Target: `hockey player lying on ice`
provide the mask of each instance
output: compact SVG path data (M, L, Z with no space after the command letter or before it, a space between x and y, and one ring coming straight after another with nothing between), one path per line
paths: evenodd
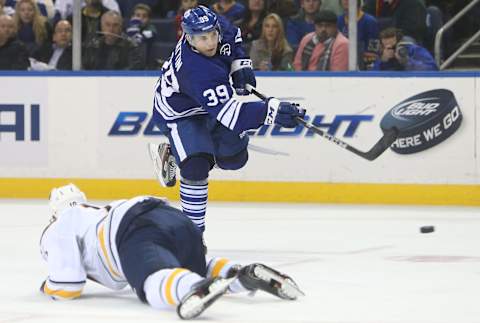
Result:
M129 283L140 300L160 309L171 307L175 307L179 316L184 320L196 317L215 301L227 292L234 292L262 290L283 299L292 300L303 294L290 277L262 264L255 263L245 266L233 263L223 258L214 258L206 260L201 241L201 231L183 212L168 205L165 200L149 196L140 196L127 200L114 201L107 206L101 207L88 204L84 193L72 184L51 190L50 199L52 217L50 223L43 231L40 241L41 254L48 264L48 278L41 284L41 292L55 299L72 299L80 296L87 278L115 290L123 289Z

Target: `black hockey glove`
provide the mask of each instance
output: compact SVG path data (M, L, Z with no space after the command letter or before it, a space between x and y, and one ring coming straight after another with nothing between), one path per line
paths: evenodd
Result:
M252 67L252 60L245 58L243 59L237 59L232 62L231 69L231 74L233 86L237 95L242 95L242 96L250 94L246 87L247 83L256 88L256 81L254 73Z
M267 102L267 115L264 124L275 124L287 128L295 128L298 124L297 117L304 118L306 110L298 107L298 104L287 102L282 102L275 98L269 98Z

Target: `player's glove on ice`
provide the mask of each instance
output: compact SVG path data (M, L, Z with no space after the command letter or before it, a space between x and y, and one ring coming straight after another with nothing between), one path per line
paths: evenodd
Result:
M249 84L254 87L256 87L256 81L254 73L252 67L252 60L244 58L242 59L237 59L232 62L231 69L231 75L233 84L233 88L234 88L237 95L248 95L250 92L246 89L246 85Z
M303 119L305 115L305 109L299 108L297 104L286 102L282 102L275 98L269 98L267 102L267 113L266 118L264 124L270 125L271 124L275 124L287 128L295 128L298 124L296 118L299 117Z

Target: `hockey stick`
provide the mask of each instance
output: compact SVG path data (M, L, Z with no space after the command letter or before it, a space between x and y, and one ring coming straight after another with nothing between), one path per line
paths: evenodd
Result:
M395 128L388 129L384 131L384 135L380 139L369 151L365 152L361 151L341 140L331 135L315 126L311 123L297 116L296 120L306 128L314 132L322 137L351 152L357 155L370 161L374 160L378 157L394 143L398 136L398 130ZM259 92L253 87L247 84L247 90L248 90L262 100L265 101L268 99L266 96Z

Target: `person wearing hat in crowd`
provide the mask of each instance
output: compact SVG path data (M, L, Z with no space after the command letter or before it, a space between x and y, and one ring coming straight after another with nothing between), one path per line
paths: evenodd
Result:
M348 70L348 39L342 33L338 32L337 25L337 17L334 12L327 10L321 10L315 18L315 31L308 34L303 37L296 53L293 65L296 71L344 71Z

